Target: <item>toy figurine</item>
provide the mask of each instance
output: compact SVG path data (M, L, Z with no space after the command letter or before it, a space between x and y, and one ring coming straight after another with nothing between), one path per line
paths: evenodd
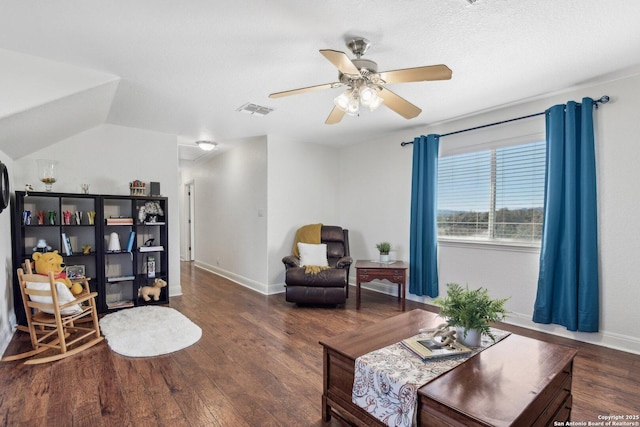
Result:
M167 286L167 282L161 279L155 279L152 286L145 286L140 289L140 295L146 302L151 300L150 296L153 296L153 301L158 301L160 297L161 288Z
M72 212L68 211L64 211L63 214L64 225L69 225L71 224L71 220Z
M37 246L33 248L33 252L40 252L44 253L50 251L51 251L52 247L48 245L45 239L38 239L37 244Z

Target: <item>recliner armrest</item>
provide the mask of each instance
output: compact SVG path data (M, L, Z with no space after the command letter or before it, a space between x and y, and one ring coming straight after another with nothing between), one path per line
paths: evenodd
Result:
M350 256L346 256L341 258L336 262L336 268L343 268L348 267L352 264L353 260Z
M283 258L282 261L285 265L286 268L299 267L300 267L300 262L298 258L292 255L288 255Z

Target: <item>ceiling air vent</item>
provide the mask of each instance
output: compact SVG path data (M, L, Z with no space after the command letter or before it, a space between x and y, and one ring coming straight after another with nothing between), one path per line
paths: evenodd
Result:
M248 102L240 107L236 110L243 113L254 115L264 116L268 114L273 111L273 108L262 106L252 103Z

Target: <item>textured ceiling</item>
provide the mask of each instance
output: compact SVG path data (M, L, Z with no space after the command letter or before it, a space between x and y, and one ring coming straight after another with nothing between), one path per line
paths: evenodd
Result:
M63 0L40 2L0 0L0 48L49 60L38 66L40 80L36 89L18 86L0 96L0 133L4 122L51 103L53 98L61 102L78 93L78 86L89 92L120 79L111 99L99 90L97 102L111 101L104 122L175 134L181 144L190 145L197 139L212 138L224 144L255 135L277 135L290 139L336 145L355 143L392 131L414 128L594 81L606 75L636 69L640 61L639 1L631 0L535 0L526 1L480 0L472 4L465 0L339 0L317 1L285 0L184 1L154 0ZM324 124L340 88L277 99L268 99L268 93L337 81L337 71L317 50L327 48L348 52L344 42L357 34L373 42L365 57L377 61L380 71L443 63L454 71L450 81L395 84L388 87L424 110L417 118L408 121L384 107L374 112L365 111L358 117L345 117L341 123L329 126ZM235 111L248 101L275 109L264 118ZM0 88L12 87L17 74L8 70L0 55ZM22 139L43 141L45 129L24 129ZM70 122L67 133L77 132L96 124L88 123ZM0 138L0 149L11 154L10 142ZM59 74L66 67L73 67L67 79ZM73 108L95 108L89 95L85 106Z

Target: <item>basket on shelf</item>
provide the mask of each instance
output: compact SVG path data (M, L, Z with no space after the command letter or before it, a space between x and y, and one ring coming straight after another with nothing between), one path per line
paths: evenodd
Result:
M133 196L145 196L146 194L146 183L143 182L139 180L135 180L129 183L130 190L130 195Z

